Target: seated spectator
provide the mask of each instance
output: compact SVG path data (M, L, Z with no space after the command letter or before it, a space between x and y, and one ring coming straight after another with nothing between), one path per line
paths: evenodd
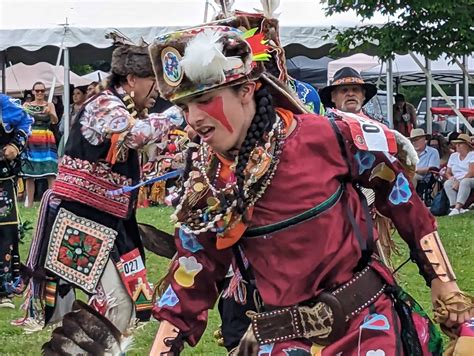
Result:
M451 141L456 147L456 152L451 155L448 162L448 168L446 174L448 179L444 184L445 191L449 199L451 207L453 207L450 216L468 212L463 207L469 197L471 191L474 187L474 156L473 145L471 142L470 137L466 134L460 134L456 139Z
M451 154L449 147L449 144L446 138L442 135L438 133L437 134L433 134L429 142L429 146L434 148L438 151L440 159L440 164L441 168L446 166L448 161Z
M434 148L427 145L427 140L429 139L429 135L425 134L424 130L420 128L411 130L410 139L417 153L419 160L417 164L414 178L413 183L416 188L418 182L422 181L426 181L430 177L429 170L432 168L440 169L440 158L438 150Z

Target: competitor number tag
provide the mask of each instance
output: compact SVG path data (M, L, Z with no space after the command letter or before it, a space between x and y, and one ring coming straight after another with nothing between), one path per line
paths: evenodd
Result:
M141 256L140 255L129 261L123 261L123 271L125 276L127 277L131 275L133 275L145 269Z
M373 151L395 153L397 152L397 146L395 136L386 126L381 124L376 121L355 114L338 111L337 112L349 126L352 138L357 148L364 151Z

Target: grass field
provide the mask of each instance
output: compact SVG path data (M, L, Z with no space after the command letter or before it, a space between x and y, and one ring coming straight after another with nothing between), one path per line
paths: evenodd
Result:
M457 275L459 284L466 292L474 293L474 213L471 213L453 217L443 217L438 220L440 234ZM0 355L39 355L42 344L49 339L51 329L47 329L37 333L26 335L21 328L10 326L10 320L21 317L24 312L18 309L0 309ZM398 274L399 283L422 304L426 310L430 310L430 294L415 265L409 262ZM219 317L217 311L213 310L210 315L208 328L199 345L193 349L188 347L182 355L225 355L225 350L217 346L213 338L212 334L219 324ZM153 321L148 323L135 332L134 339L134 347L127 355L147 355L159 323ZM154 225L163 230L170 231L169 217L171 210L167 208L149 208L138 210L138 220ZM168 261L148 253L147 264L150 281L155 282L166 272ZM21 210L23 219L36 222L37 208L31 208ZM26 240L21 246L22 260L26 258L28 249L31 239L31 230ZM400 256L396 258L397 263L405 260L408 255L404 243L397 240L402 252ZM18 297L14 302L18 307L21 301Z

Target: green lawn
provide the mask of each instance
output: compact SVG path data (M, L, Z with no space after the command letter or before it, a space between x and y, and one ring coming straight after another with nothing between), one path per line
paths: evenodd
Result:
M474 212L464 215L453 217L443 217L438 220L440 234L457 275L459 284L466 292L474 293ZM0 309L0 355L39 355L41 346L49 337L50 329L45 330L34 334L26 335L21 328L10 326L10 320L23 315L21 310ZM410 263L403 267L399 273L400 284L419 301L426 309L430 311L430 295L414 264ZM183 355L225 355L225 350L217 346L212 336L219 323L219 314L215 310L210 313L209 326L199 345L195 349L187 348ZM158 322L150 322L135 332L133 350L127 354L131 355L147 355L157 328ZM148 208L138 210L138 221L146 222L164 230L171 231L169 222L170 208ZM150 281L157 282L167 269L168 261L148 253L147 262ZM37 208L31 208L20 211L24 220L36 221ZM29 244L31 240L31 231L29 231L27 239L21 247L22 261L26 258ZM407 256L407 250L401 241L400 244L402 255L397 258L397 263L405 260ZM16 306L21 305L21 299L16 299Z

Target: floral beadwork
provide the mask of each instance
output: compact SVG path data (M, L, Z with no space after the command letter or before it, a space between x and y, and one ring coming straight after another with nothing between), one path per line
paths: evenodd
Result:
M69 228L66 230L66 234L61 242L59 250L58 261L89 276L90 268L95 262L101 246L101 240L98 239L79 230Z
M61 207L52 228L45 264L45 268L67 281L74 284L89 293L93 293L105 267L107 262L117 234L115 230L88 219L77 216Z

